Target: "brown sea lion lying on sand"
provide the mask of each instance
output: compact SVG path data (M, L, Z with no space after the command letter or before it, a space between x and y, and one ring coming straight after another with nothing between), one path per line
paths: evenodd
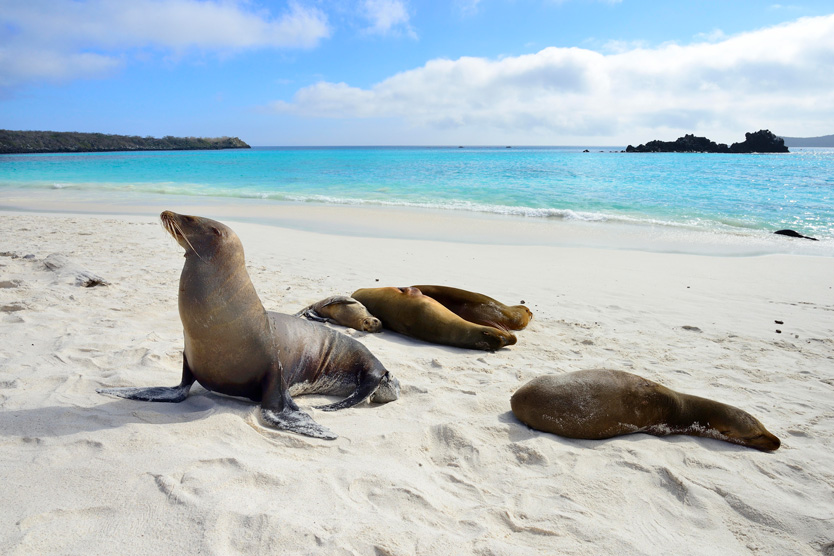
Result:
M485 326L468 321L460 317L432 298L422 294L419 289L412 287L401 288L393 287L359 289L351 295L365 306L371 314L380 319L385 328L425 341L464 348L493 351L516 343L516 337L507 331L490 326Z
M764 451L772 451L780 448L780 440L772 434L754 417L741 409L715 401L674 391L659 384L630 373L612 370L583 370L560 375L539 376L518 389L511 399L512 411L518 419L532 428L570 438L585 439L601 439L638 432L642 432L658 436L681 434L713 438Z
M296 313L295 316L299 316L320 322L328 322L368 332L379 332L382 327L381 321L369 313L365 306L353 298L345 296L332 296L317 302Z
M533 315L529 308L523 305L508 306L486 295L448 286L428 285L411 286L418 289L425 295L437 301L462 318L468 321L505 330L522 330L528 325Z

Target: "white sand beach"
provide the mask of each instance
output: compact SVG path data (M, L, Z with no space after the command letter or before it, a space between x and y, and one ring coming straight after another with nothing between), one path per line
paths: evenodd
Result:
M480 292L512 305L523 301L535 315L514 346L491 353L432 345L387 332L372 334L334 327L364 343L402 383L401 399L384 405L366 404L334 413L312 407L336 398L304 395L295 401L340 438L330 442L267 429L257 422L257 404L195 388L181 404L155 404L112 398L96 393L99 387L175 385L180 379L183 340L176 300L183 252L152 216L140 214L82 214L0 211L0 471L4 485L0 517L0 554L357 554L366 555L711 554L834 555L834 257L786 253L737 256L667 253L676 249L613 249L581 242L446 241L386 236L377 229L351 235L312 222L306 230L244 222L236 215L206 205L203 216L224 219L242 238L251 277L266 309L292 313L319 299L365 287L442 283ZM714 399L749 411L783 442L778 452L765 453L712 439L636 434L603 441L572 440L528 429L510 413L509 396L532 377L592 368L630 371L679 391ZM55 253L110 284L79 287L72 272L47 270L43 260ZM423 226L419 214L378 210L380 227ZM458 218L461 239L476 225L488 230L496 221ZM782 237L785 245L805 245Z

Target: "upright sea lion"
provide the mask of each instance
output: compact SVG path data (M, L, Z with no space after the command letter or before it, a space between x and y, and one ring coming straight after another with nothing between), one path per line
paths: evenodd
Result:
M465 348L493 351L516 343L516 337L507 331L492 327L479 325L465 320L452 312L437 301L424 295L416 288L383 287L359 289L351 295L365 306L369 312L381 320L383 326L400 333L425 341Z
M377 332L381 330L382 324L380 320L369 313L367 309L359 302L351 297L343 296L332 296L317 302L296 313L295 316L299 316L320 322L329 322L356 329L369 332Z
M411 286L419 289L423 294L434 299L465 320L479 324L509 330L521 330L526 327L532 318L532 313L529 308L523 305L508 306L492 298L482 294L448 286L428 285Z
M532 428L571 438L588 439L601 439L637 432L643 432L658 436L681 434L714 438L764 451L779 449L780 440L772 434L754 417L741 409L715 401L674 391L650 380L626 372L611 370L585 370L565 374L540 376L530 381L515 392L511 399L512 410L517 418Z
M261 414L265 422L276 428L325 439L333 439L337 436L316 422L296 405L291 395L313 393L348 396L341 401L320 408L329 411L350 407L369 399L376 402L390 402L399 396L399 383L361 343L327 327L288 315L265 311L246 270L242 246L236 234L228 227L218 221L166 211L161 214L162 224L185 250L185 262L180 280L178 303L184 331L183 371L181 383L174 387L128 388L106 388L98 392L135 400L169 402L183 402L195 380L209 390L229 395L245 397L261 403Z

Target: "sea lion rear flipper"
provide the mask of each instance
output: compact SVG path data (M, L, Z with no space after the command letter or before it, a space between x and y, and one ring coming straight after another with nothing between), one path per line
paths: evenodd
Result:
M398 399L400 391L400 385L398 380L386 371L383 371L381 375L379 372L373 372L367 373L355 390L345 399L335 403L323 406L315 406L319 409L326 411L335 411L351 407L359 404L369 399L374 402L379 403L386 403Z
M327 428L316 423L309 414L298 409L293 409L286 407L280 411L275 411L262 407L261 414L264 420L271 426L280 430L285 430L301 434L307 436L329 440L337 439L337 436Z

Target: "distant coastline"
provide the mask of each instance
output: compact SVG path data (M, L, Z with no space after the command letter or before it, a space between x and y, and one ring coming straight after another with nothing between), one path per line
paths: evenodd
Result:
M827 135L825 136L800 138L798 137L782 137L787 147L834 147L834 135Z
M193 137L178 137L166 136L162 138L131 136L96 133L0 130L0 154L55 153L134 151L208 150L251 148L248 144L236 137L203 138Z

